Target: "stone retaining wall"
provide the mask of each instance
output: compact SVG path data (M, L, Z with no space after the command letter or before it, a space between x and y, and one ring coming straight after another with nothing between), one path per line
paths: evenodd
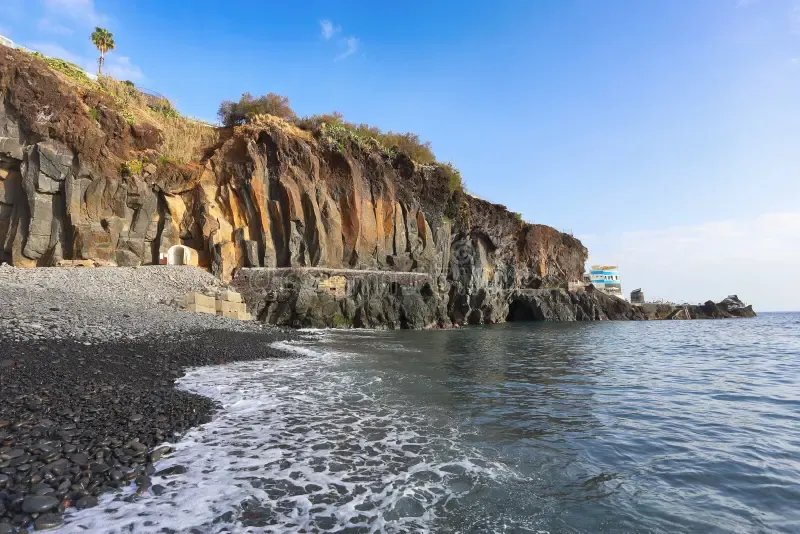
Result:
M232 284L248 304L248 311L257 318L272 324L300 327L316 327L425 328L437 325L440 318L446 317L447 287L446 280L439 285L426 273L322 268L247 268L237 271Z

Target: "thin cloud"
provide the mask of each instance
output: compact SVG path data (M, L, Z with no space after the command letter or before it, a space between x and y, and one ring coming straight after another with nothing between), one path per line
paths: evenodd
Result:
M341 31L341 26L335 26L332 21L326 19L320 21L321 33L322 37L327 40L330 40L333 36Z
M619 263L624 292L641 286L648 299L658 297L677 301L700 302L709 299L718 300L733 292L750 302L760 311L773 311L797 309L800 304L800 287L786 283L781 276L764 275L764 273L792 273L800 263L800 212L764 213L758 217L706 222L695 225L670 227L645 231L630 232L588 239L583 243L593 252L589 263Z
M39 30L43 32L48 33L59 35L70 35L74 33L74 29L68 27L62 24L55 22L49 18L43 18L38 21L37 25Z
M47 42L35 42L25 46L48 57L59 58L74 63L85 68L86 58L76 54L66 49L57 43Z
M97 26L102 26L108 22L108 17L98 12L95 6L94 0L44 0L45 18L60 20L67 18L78 25L86 27Z
M107 57L105 67L106 73L118 79L122 80L141 81L145 79L145 77L140 68L132 63L129 57L125 56L115 56L113 57Z
M346 48L346 50L335 58L336 61L340 61L345 59L358 51L360 43L356 37L351 37L344 40L343 43Z
M336 61L341 61L356 53L359 50L360 44L359 38L352 36L347 38L339 39L336 41L338 49L342 51L333 59ZM320 23L321 36L327 41L330 41L333 37L342 32L342 27L334 24L333 22L327 19L322 19Z
M800 1L795 0L790 7L789 18L790 29L793 34L800 34Z

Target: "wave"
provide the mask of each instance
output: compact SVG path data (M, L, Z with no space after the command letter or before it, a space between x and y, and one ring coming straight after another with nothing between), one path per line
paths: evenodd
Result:
M389 387L378 372L361 373L343 364L349 354L314 347L306 342L277 342L276 348L293 352L302 357L190 369L178 383L182 389L209 397L220 403L223 409L206 426L194 430L174 445L175 453L157 466L159 470L177 464L189 469L178 478L154 477L152 491L137 496L132 488L103 498L99 507L71 514L64 532L162 532L165 528L181 531L219 532L249 528L256 532L329 531L358 526L371 532L430 531L459 498L508 475L507 468L462 445L456 429L439 424L433 426L424 413L417 412L388 394Z

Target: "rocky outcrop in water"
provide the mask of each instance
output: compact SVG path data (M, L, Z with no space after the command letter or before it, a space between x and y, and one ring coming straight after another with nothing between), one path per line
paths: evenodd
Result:
M731 318L751 318L757 316L751 305L747 305L739 299L737 295L730 295L717 304L710 300L701 305L693 305L686 307L686 313L690 319L708 319Z

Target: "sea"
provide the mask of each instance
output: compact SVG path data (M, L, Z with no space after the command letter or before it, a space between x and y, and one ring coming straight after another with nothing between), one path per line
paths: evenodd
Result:
M191 369L178 386L218 401L222 408L212 421L174 442L175 453L158 466L183 465L189 470L182 476L153 480L155 489L138 496L131 489L103 497L97 508L71 513L63 532L146 532L629 533L735 533L800 532L800 313L764 313L753 319L639 322L513 323L445 331L302 331L299 341L274 343L294 357Z

